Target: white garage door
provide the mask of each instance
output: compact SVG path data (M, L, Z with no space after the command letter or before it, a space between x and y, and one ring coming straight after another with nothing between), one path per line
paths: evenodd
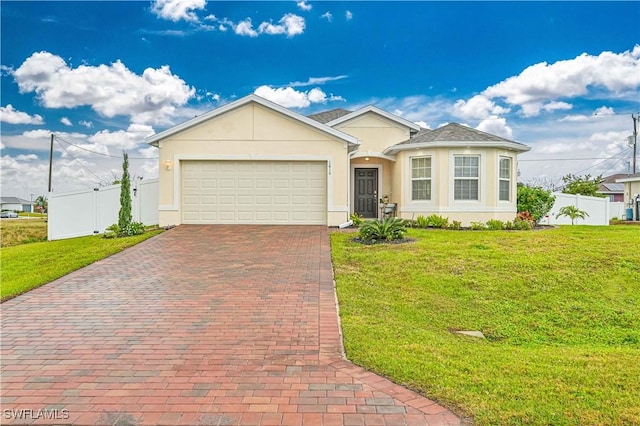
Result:
M182 202L182 222L188 224L326 224L327 208L327 176L326 162L246 161L182 161L182 182L181 186Z

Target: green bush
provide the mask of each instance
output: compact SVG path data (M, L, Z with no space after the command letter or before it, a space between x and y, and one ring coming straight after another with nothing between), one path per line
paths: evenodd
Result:
M354 227L355 226L360 226L363 224L364 220L362 216L361 217L358 213L354 213L350 215L350 219L352 222Z
M103 238L111 238L124 237L143 234L145 231L145 225L140 222L131 222L124 228L120 228L119 224L114 224L106 228Z
M486 228L490 230L504 230L505 228L505 223L500 220L496 219L490 219L486 224Z
M443 217L439 215L433 214L428 217L427 218L428 226L436 228L446 228L448 225L448 218Z
M429 222L427 218L425 216L421 215L420 215L416 218L415 222L415 226L418 228L426 228L429 226Z
M516 218L513 223L513 229L516 230L531 230L533 227L533 222L528 220L524 220L519 218Z
M382 220L368 221L364 222L359 231L359 236L361 240L374 243L380 241L389 241L402 240L407 231L405 221L399 218L387 218Z
M105 232L103 235L104 238L117 238L120 234L120 229L117 223L106 228Z
M461 222L459 221L454 220L451 224L448 225L448 228L452 230L460 230L461 228Z
M483 222L471 222L470 230L483 230L487 229L485 223Z
M527 185L519 185L517 195L517 212L528 212L534 220L536 224L552 209L555 201L555 196L553 196L551 190L545 190L540 187L535 187Z

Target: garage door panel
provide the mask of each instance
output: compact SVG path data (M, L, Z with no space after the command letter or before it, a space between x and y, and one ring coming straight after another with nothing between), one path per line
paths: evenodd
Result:
M183 223L230 223L281 224L326 224L326 162L239 161L182 161L181 165L182 169L182 211Z

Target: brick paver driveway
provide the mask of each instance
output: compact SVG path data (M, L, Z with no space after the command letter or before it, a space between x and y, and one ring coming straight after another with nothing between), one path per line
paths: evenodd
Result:
M180 226L2 305L2 423L56 423L134 425L150 424L221 425L387 425L458 424L459 418L433 402L351 364L342 357L327 230L323 227L217 226Z

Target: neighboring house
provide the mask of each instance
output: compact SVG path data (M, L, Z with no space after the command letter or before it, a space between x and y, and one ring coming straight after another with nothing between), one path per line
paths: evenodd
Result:
M516 175L517 155L530 149L526 145L456 124L449 124L436 130L422 129L414 123L373 106L354 111L334 110L306 117L255 95L250 95L147 138L150 144L159 148L159 221L161 226L180 224L311 224L335 226L345 223L354 212L370 219L381 215L379 201L384 198L396 205L396 215L410 219L422 215L439 214L464 223L493 219L512 220L516 213Z
M17 197L0 197L0 210L9 210L19 212L32 212L32 204L29 200L25 200Z
M613 202L624 202L624 184L620 183L616 183L617 179L623 178L629 175L624 174L615 174L603 178L602 182L601 182L597 191L595 192L608 196L609 200Z
M624 202L626 207L632 209L634 220L640 220L640 172L635 174L625 175L624 177L617 179L616 183L622 183L624 186Z

